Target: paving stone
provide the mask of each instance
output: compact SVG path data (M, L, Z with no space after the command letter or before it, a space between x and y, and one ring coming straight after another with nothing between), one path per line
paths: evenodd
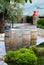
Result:
M5 46L5 42L4 41L0 41L0 59L2 60L4 56L6 53Z
M4 63L4 61L0 61L0 65L6 65L8 64Z

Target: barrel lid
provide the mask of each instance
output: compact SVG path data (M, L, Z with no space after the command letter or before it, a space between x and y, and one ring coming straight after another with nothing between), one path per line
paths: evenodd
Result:
M11 27L11 31L19 30L23 30L19 28L20 29L12 28Z
M37 28L31 28L30 31L32 32L37 31Z

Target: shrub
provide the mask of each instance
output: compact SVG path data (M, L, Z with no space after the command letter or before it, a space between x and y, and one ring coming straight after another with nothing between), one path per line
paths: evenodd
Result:
M38 24L44 25L44 18L40 18L38 21Z
M40 18L37 23L37 27L42 28L44 29L44 18Z
M13 51L8 51L10 52L7 52L5 57L4 60L6 63L13 63L14 61L14 56L15 58L14 53Z
M38 50L38 47L34 46L31 46L31 48L34 52L36 55Z
M4 60L5 62L11 65L11 64L14 65L36 65L37 63L37 58L33 51L31 50L33 49L22 48L21 49L14 51L8 52L5 57Z
M33 16L26 16L27 23L29 23L33 24Z
M44 42L43 42L38 45L36 46L39 47L44 47Z
M38 57L37 65L44 65L44 57Z
M41 48L41 50L38 50L37 55L40 56L44 56L44 48Z

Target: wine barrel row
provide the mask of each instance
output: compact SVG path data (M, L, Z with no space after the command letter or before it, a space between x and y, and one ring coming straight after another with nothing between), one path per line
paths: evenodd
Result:
M11 50L15 50L20 48L23 47L29 47L31 45L36 43L36 41L37 35L35 34L37 34L35 30L35 33L33 30L33 32L28 29L16 29L6 32L5 37L5 41L6 49L7 51ZM33 33L33 34L32 35L32 33ZM31 44L30 45L30 43L31 43Z

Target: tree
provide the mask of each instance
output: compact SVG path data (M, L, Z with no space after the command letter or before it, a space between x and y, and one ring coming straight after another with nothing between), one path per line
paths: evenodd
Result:
M8 14L8 9L11 10L12 12L11 8L10 7L10 0L0 0L0 33L3 33L4 31L4 17L6 16L4 16L7 12ZM14 0L14 3L19 3L23 4L28 1L26 0ZM29 0L31 4L32 1L33 0ZM16 10L14 10L13 12L14 13ZM20 8L20 10L21 10L21 9ZM10 14L9 13L9 15L10 15ZM18 16L19 16L19 15L18 14ZM13 17L13 16L12 15L12 17ZM18 19L18 18L17 17L17 19ZM10 8L10 9L9 9L9 8Z
M24 9L20 8L19 4L21 3L22 5L26 2L28 1L24 0L11 0L12 2L8 10L8 13L6 14L10 15L8 17L12 22L12 26L13 28L13 23L17 21L18 23L21 18L22 18L23 12L22 10ZM31 0L30 1L31 3Z
M28 1L28 0L13 0L16 2L20 3L24 3ZM29 2L32 3L32 0L29 0Z
M19 21L22 17L23 12L22 11L22 7L21 9L19 3L15 3L11 5L8 7L7 16L8 14L7 19L11 20L12 24L12 28L13 26L14 21L15 22L19 22Z
M4 31L4 13L7 6L9 2L5 0L0 0L0 33L3 33Z

